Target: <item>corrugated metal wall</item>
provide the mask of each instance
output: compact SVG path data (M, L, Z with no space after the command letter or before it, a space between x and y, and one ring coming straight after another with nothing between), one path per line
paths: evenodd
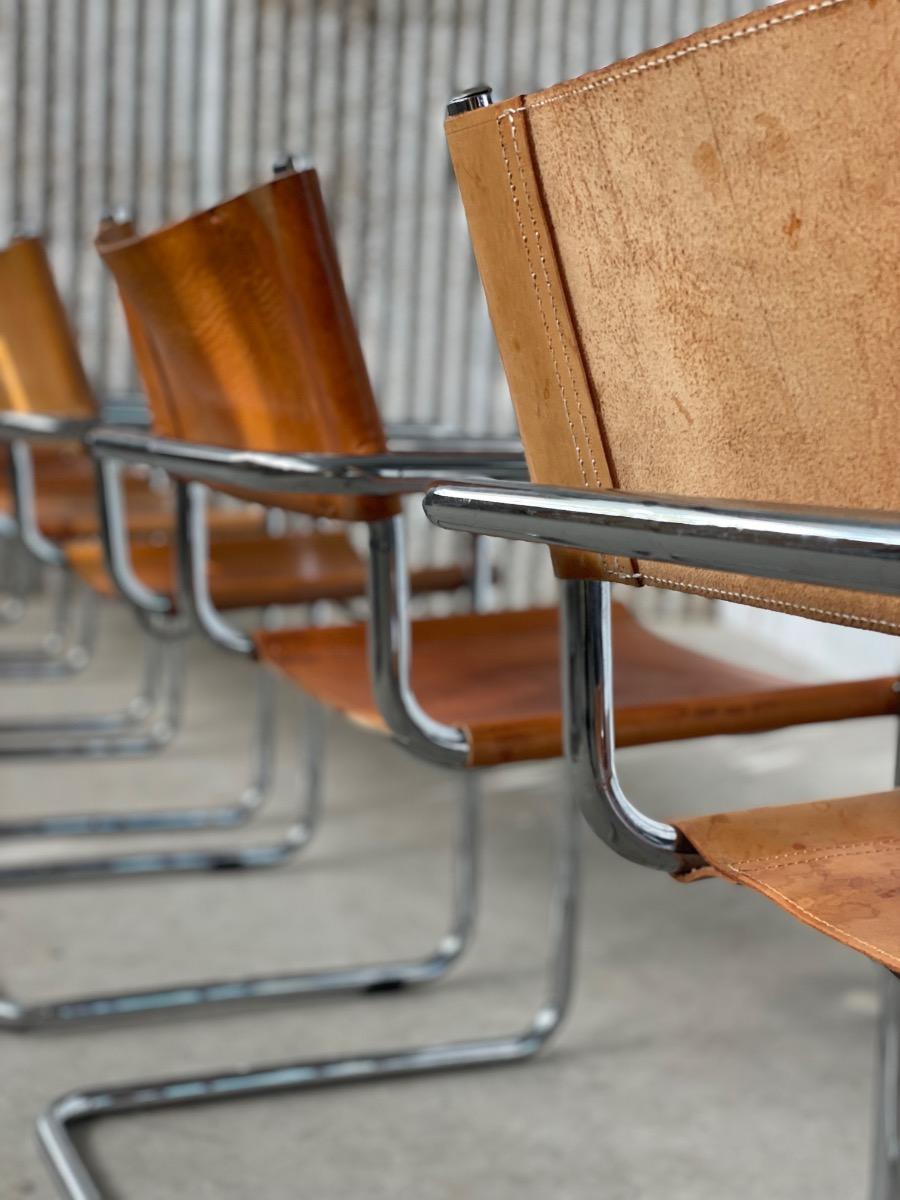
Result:
M736 0L319 0L0 0L0 237L22 229L44 232L93 379L103 392L134 385L121 319L90 243L101 210L123 205L146 229L266 178L274 161L289 151L312 157L321 172L366 353L384 412L389 419L438 419L474 430L509 430L511 417L441 133L443 108L450 94L485 79L499 95L532 90L754 7ZM536 593L533 551L510 547L505 550L510 599L522 602Z

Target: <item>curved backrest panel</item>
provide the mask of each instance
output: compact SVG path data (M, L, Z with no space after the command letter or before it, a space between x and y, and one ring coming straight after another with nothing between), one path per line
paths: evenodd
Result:
M0 409L75 419L91 418L97 415L96 402L85 374L73 336L40 238L28 237L15 240L0 252Z
M184 440L244 449L284 452L374 453L384 449L384 436L346 296L315 170L288 173L229 201L145 237L98 239L98 250L118 283L156 421ZM393 500L279 495L266 498L284 507L352 519L372 519L394 510Z
M163 376L157 363L154 349L140 319L127 299L119 288L119 298L125 319L129 337L148 406L153 433L160 437L178 437L177 426ZM102 255L109 247L134 240L137 234L133 220L104 217L99 224L94 245Z
M897 362L900 343L900 4L860 0L793 0L554 88L449 119L446 131L533 478L550 485L899 510ZM558 573L672 587L900 633L897 600L562 552L555 555Z

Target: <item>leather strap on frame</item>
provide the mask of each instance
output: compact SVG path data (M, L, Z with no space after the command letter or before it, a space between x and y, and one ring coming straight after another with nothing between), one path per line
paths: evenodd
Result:
M446 127L451 156L461 192L477 260L522 436L531 476L534 481L597 490L616 487L556 254L552 231L544 213L541 185L534 166L526 113L480 110L448 121ZM559 575L573 577L597 573L597 556L553 549L554 564ZM639 582L636 564L627 559L607 559L610 576Z
M717 877L759 892L795 918L894 971L900 971L900 913L896 901L896 882L900 861L900 789L884 793L718 814L675 822L688 847L700 853L706 865L680 878L686 882Z

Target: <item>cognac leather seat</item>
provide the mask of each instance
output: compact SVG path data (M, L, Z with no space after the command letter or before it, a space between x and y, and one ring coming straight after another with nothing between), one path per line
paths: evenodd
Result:
M267 537L258 532L249 536L236 533L211 540L209 566L210 593L217 607L224 609L351 599L366 594L367 567L343 532L306 532L279 537ZM153 590L169 595L174 601L175 567L171 539L141 543L132 547L132 564L139 578ZM98 540L72 543L66 550L71 568L98 594L112 598L117 592L106 571L102 549ZM427 568L412 573L412 587L419 592L453 590L467 585L470 573L461 563ZM213 521L210 532L218 533Z
M706 865L681 877L687 881L716 877L757 890L802 922L855 949L896 972L900 970L900 907L897 902L900 879L900 788L883 793L718 814L675 822L688 844L703 856Z
M83 481L78 474L72 479L60 477L45 486L41 481L37 497L37 512L40 529L50 540L59 542L96 537L100 526L98 506L93 478ZM169 493L151 487L147 481L139 477L126 479L127 517L129 532L139 539L166 536L173 526L174 510ZM211 529L219 536L239 535L262 530L263 516L260 509L241 508L210 510ZM14 510L12 499L8 492L0 491L0 511L12 515Z
M470 737L472 766L489 766L505 762L557 757L563 754L557 616L555 608L420 620L413 624L412 683L423 709L442 722L464 728ZM726 663L671 643L645 629L624 606L616 604L614 617L617 744L626 746L719 734L763 731L794 724L897 713L900 705L894 677L847 683L805 686ZM257 638L259 656L327 706L337 709L364 727L385 731L369 686L365 627L355 626L259 632Z

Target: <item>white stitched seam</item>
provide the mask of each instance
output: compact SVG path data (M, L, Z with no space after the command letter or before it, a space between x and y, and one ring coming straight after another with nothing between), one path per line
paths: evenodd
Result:
M856 843L848 843L808 850L806 853L790 852L765 858L754 858L732 862L728 864L731 869L747 873L748 868L758 871L795 865L807 865L836 858L856 855L866 856L897 848L900 843L900 838L888 836L878 839L870 839Z
M853 614L785 601L773 600L769 597L672 580L643 573L638 574L632 573L627 574L609 571L608 574L623 581L643 580L678 590L724 599L759 603L789 612L809 614L819 617L836 617L864 627L876 626L894 632L900 632L900 624L885 619L860 617Z
M719 47L772 29L823 10L835 8L850 0L820 0L790 13L774 16L770 19L701 41L649 60L568 91L528 104L501 111L498 120L510 114L531 111L638 76L648 71L662 67L705 50Z
M553 291L539 229L525 173L523 169L516 124L514 116L510 115L509 121L514 151L532 228L534 240L542 270L543 277L555 324L562 348L566 368L589 453L594 480L599 488L601 485L594 450L565 338L563 334L559 313Z
M859 946L874 951L880 956L888 958L893 962L898 962L897 956L879 945L863 940L846 929L825 920L806 908L778 889L757 879L746 871L737 871L736 874L743 875L764 890L781 899L791 908L811 918L812 921L822 927L840 935Z
M519 177L521 181L543 277L554 321L561 345L567 372L589 455L595 484L602 489L593 443L564 335L547 264L519 146L515 117L509 113L509 124ZM518 195L513 183L509 159L501 131L500 138L510 188L512 192L521 235L525 244L531 278L554 367L555 376L562 395L567 421L584 483L588 486L587 472L571 413L565 387L562 382L558 362L538 285L537 275L533 267L528 238L522 221ZM620 568L623 564L619 558L613 558L614 563ZM502 128L498 121L498 132Z
M578 442L571 414L567 392L563 383L556 354L553 345L549 326L539 292L537 275L534 268L528 237L521 214L520 198L513 178L511 164L502 132L502 126L499 121L497 125L501 149L508 179L508 185L521 238L525 248L529 272L551 356L555 376L561 395L567 422L584 484L589 487L586 468ZM524 178L520 161L518 162L520 177Z
M508 118L515 138L515 114L530 111L612 85L687 57L700 51L719 47L743 38L766 32L795 20L844 4L849 0L819 0L800 9L696 43L574 89L536 102L502 110L496 118L499 131L503 119ZM730 590L686 584L641 573L610 572L615 578L629 582L641 580L713 597L772 604L770 598ZM776 606L785 611L841 619L853 624L873 626L900 633L900 623L877 618L865 619L853 614L811 606L779 601ZM501 135L501 143L520 228L528 251L528 244L523 229L506 149ZM563 389L567 419L575 442L574 429ZM529 252L529 264L535 289L537 283ZM575 441L583 476L584 464ZM541 309L546 330L546 320Z

